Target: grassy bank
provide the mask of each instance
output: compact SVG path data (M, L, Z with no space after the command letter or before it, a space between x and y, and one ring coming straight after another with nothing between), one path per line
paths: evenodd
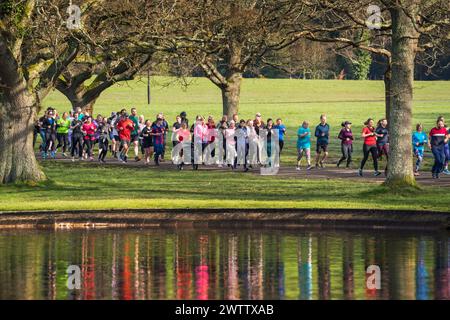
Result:
M0 205L2 211L31 210L107 209L134 208L271 208L275 211L279 208L359 208L429 210L450 212L450 188L438 187L425 187L418 192L399 194L389 193L376 183L345 179L324 180L314 179L300 179L295 177L259 176L236 172L194 171L187 170L180 172L175 170L116 166L102 166L91 163L78 163L44 162L43 167L50 180L35 186L16 185L0 187Z
M71 164L45 162L42 166L50 181L34 186L0 186L0 210L48 210L120 208L249 208L359 208L402 209L450 211L450 188L438 187L425 187L416 193L398 194L389 193L377 184L360 180L318 179L308 180L296 177L262 176L239 173L176 171L110 166L104 167L89 163ZM336 137L342 121L348 119L354 123L354 133L361 131L363 121L370 117L377 119L384 116L383 82L378 81L288 80L244 79L242 89L240 118L252 118L256 112L261 112L264 119L282 117L289 130L282 159L282 165L293 165L296 158L296 130L303 120L309 120L314 127L321 113L326 113L332 130L330 146L330 163L340 156L339 142ZM185 110L192 122L196 114L213 115L218 119L221 114L220 91L206 79L192 79L192 84L185 90L176 85L165 86L174 79L155 77L152 81L152 106L146 105L146 84L138 80L115 86L102 94L95 106L95 113L107 115L122 108L137 107L139 113L151 119L160 111L165 113L169 123L173 122L176 114ZM416 82L413 121L424 123L426 130L430 129L438 115L443 115L450 120L450 82ZM44 102L45 106L53 106L62 111L71 109L68 102L59 92L53 92ZM361 139L356 139L354 156L356 164L361 158ZM432 161L428 158L423 169L428 169Z

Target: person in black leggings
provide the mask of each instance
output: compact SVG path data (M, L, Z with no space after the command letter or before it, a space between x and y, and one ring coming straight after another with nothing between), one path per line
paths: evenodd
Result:
M76 113L74 115L74 119L71 124L70 128L72 129L71 153L72 161L76 160L75 159L74 157L76 152L78 153L80 161L81 159L82 161L83 145L83 134L81 130L82 122L82 121L78 119L79 115L80 114Z
M363 158L361 162L360 168L357 175L362 176L363 174L363 169L368 158L370 153L372 156L375 173L374 171L374 176L378 176L381 174L378 170L378 159L377 138L377 134L374 127L374 120L370 118L364 123L365 127L363 128L361 136L364 140L363 151Z

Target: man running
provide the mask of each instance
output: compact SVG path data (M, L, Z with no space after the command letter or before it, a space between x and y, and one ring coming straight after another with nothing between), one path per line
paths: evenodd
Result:
M317 138L316 151L316 168L320 168L318 167L324 168L324 164L326 159L328 155L328 147L329 141L330 127L327 122L327 118L325 114L320 115L320 121L319 125L315 128L315 137ZM322 160L321 157L322 152L323 153Z
M127 156L130 143L131 139L131 134L134 129L134 122L128 118L128 113L124 112L121 117L121 118L117 124L117 128L122 149L119 156L120 161L124 162L125 164L127 161Z
M139 117L138 117L136 108L131 108L131 114L129 118L134 124L134 128L132 132L131 133L131 142L133 143L135 158L136 163L142 159L139 156Z

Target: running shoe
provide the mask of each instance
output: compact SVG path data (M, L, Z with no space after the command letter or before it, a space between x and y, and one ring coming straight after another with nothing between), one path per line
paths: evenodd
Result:
M300 171L300 167L296 167L296 170L299 171Z
M380 173L382 172L376 171L374 172L374 176L378 176L382 174Z
M444 169L442 173L446 175L450 175L450 171L448 169Z
M305 169L307 170L308 170L308 171L312 169L312 166L311 165L307 165L309 166Z
M363 177L363 171L364 170L360 169L358 171L358 176Z

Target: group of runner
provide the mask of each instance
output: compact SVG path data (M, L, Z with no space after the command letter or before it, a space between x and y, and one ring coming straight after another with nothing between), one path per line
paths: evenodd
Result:
M144 115L138 116L136 108L131 108L129 115L125 108L118 112L112 112L109 117L98 116L94 119L90 115L79 108L70 113L66 112L59 116L54 108L48 108L45 113L38 121L35 128L35 140L39 134L42 141L40 148L43 159L56 157L56 152L59 148L63 157L67 157L69 152L73 162L77 158L94 160L93 148L98 143L98 161L105 162L108 151L121 162L128 162L129 148L133 149L135 161L144 160L145 164L150 164L152 156L156 166L164 159L167 141L169 133L174 149L179 143L176 154L171 157L179 170L183 169L183 151L190 147L193 152L197 141L202 155L206 148L220 138L223 142L223 151L215 162L220 167L226 165L234 169L240 164L245 172L255 165L270 165L274 155L281 156L286 136L286 128L281 118L263 121L260 113L256 114L254 119L243 120L235 113L230 120L225 114L217 124L211 115L206 119L198 115L191 127L185 111L176 116L176 120L170 129L163 113L158 113L155 120L145 120ZM418 176L424 157L425 146L431 149L435 161L432 170L432 178L439 178L440 173L449 174L448 165L450 157L450 132L442 116L437 119L436 125L427 136L422 125L417 123L416 130L412 135L412 144L416 160L414 174ZM363 157L358 170L358 175L362 176L367 159L372 158L375 176L380 176L378 161L384 156L388 162L389 156L389 134L388 123L386 119L379 120L376 125L374 120L370 118L365 122L360 136L363 140ZM315 168L324 168L328 156L328 149L330 137L330 128L326 115L322 113L320 120L314 131L316 142ZM307 170L312 169L311 158L311 148L312 134L308 121L304 121L297 131L297 170L301 170L301 162L305 157ZM346 168L350 168L352 160L354 136L351 121L344 121L337 137L341 142L342 155L336 164L338 168L345 163ZM205 163L204 159L197 161L192 160L193 168L197 169L199 163ZM213 148L209 154L213 159L216 152ZM276 153L271 141L276 140ZM250 151L255 144L255 152Z

